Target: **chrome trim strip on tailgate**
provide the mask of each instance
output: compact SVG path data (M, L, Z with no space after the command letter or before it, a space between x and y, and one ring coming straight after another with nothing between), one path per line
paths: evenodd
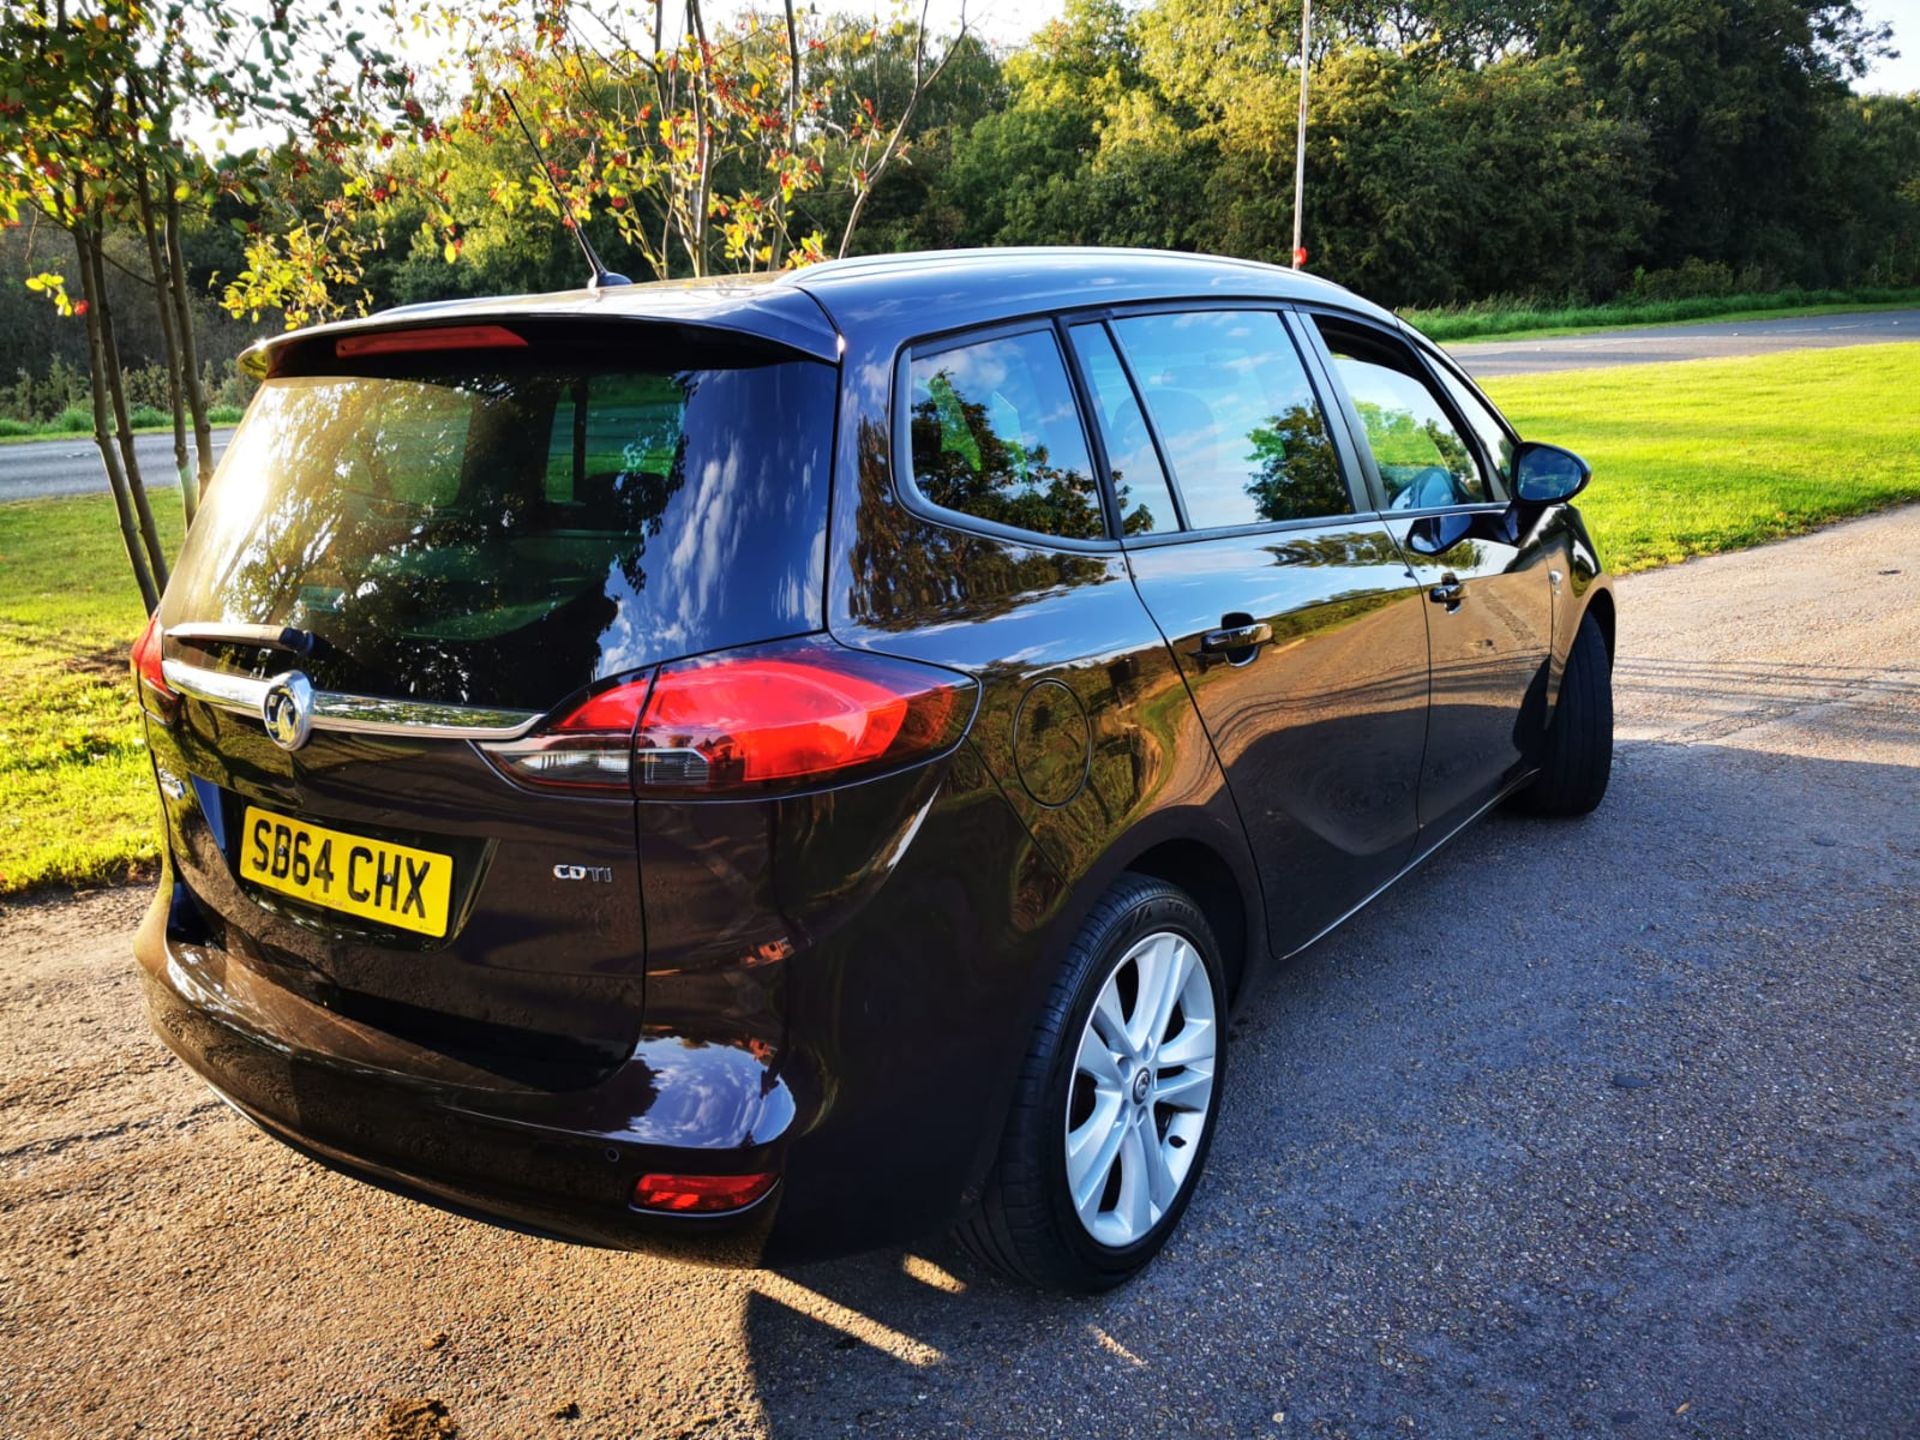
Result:
M520 738L541 719L541 713L314 691L312 723L315 730L400 736L425 739L508 740ZM162 662L163 676L170 687L202 702L258 719L271 680L204 669L170 657Z

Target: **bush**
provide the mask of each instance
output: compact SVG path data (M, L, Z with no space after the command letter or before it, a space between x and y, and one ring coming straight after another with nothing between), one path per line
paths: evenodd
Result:
M93 426L93 416L89 406L74 404L67 406L54 417L50 427L53 433L66 434L82 434L91 433Z
M167 368L158 363L140 367L128 367L123 370L123 385L128 406L135 409L148 409L170 413L171 400ZM164 416L160 423L171 423Z
M0 392L0 409L9 417L23 421L36 422L53 420L69 405L86 404L89 392L85 372L57 355L50 363L46 375L37 377L24 370L17 371L14 383Z
M1770 293L1782 289L1779 276L1762 266L1748 265L1736 270L1725 262L1689 257L1676 268L1650 271L1637 267L1626 290L1626 299L1660 301Z
M208 413L209 424L223 426L237 424L243 415L243 407L238 405L227 405L223 404L210 407Z

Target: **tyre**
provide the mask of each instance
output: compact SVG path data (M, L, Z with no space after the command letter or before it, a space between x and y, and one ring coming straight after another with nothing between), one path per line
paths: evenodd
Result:
M1093 1294L1120 1284L1146 1266L1178 1224L1200 1174L1212 1139L1224 1077L1226 999L1223 956L1204 914L1184 891L1161 880L1130 874L1122 877L1094 908L1066 955L1037 1024L997 1159L978 1205L957 1229L962 1246L1009 1277L1045 1288Z
M1579 816L1593 811L1605 796L1610 775L1613 746L1613 714L1610 658L1600 626L1591 615L1583 617L1571 648L1559 698L1546 739L1540 775L1516 798L1520 809L1542 816Z

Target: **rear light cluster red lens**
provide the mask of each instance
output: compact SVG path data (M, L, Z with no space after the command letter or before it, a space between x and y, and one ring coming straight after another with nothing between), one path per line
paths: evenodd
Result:
M593 790L632 790L643 797L730 795L846 779L938 755L956 743L972 717L975 686L969 678L937 667L847 649L810 639L756 647L665 666L653 675L599 692L527 740L487 747L489 755L515 778L538 785Z
M142 707L153 713L166 714L178 697L165 682L163 670L162 632L156 613L151 616L131 652L131 666Z
M640 1208L677 1213L712 1213L737 1210L758 1200L771 1190L778 1177L773 1172L731 1175L685 1175L649 1174L641 1176L635 1185L633 1203Z

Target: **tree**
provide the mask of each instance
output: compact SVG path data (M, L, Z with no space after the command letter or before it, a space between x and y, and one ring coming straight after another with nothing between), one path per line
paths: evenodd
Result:
M1563 52L1577 65L1584 82L1609 111L1645 133L1654 216L1645 229L1644 254L1649 264L1672 267L1691 255L1790 273L1803 268L1819 244L1807 213L1823 116L1844 102L1847 81L1861 75L1890 42L1888 27L1867 23L1852 0L1743 0L1705 5L1692 0L1545 0L1537 28L1537 45L1545 53Z
M44 272L28 281L63 313L85 321L95 436L116 506L132 569L149 611L155 606L168 574L133 443L114 309L106 282L109 238L126 232L137 237L164 350L183 503L190 521L212 465L210 430L197 353L182 236L188 206L197 198L246 183L239 172L212 166L181 137L184 120L322 122L339 132L342 117L360 117L365 95L394 84L395 68L352 33L337 37L330 23L340 7L331 0L279 0L269 15L252 14L227 0L41 0L8 9L0 36L0 213L15 224L26 214L49 221L71 236L78 268L77 300L62 273ZM191 423L196 464L189 463L186 431Z
M661 0L636 32L622 10L546 0L511 0L482 12L438 12L465 37L435 100L418 84L409 99L416 144L380 143L325 155L343 174L321 217L289 209L282 225L256 236L224 299L237 314L278 310L290 326L371 304L363 282L379 250L404 231L413 238L400 271L419 289L487 288L450 272L459 264L548 275L558 239L573 225L585 227L618 262L660 279L791 267L849 251L876 186L909 153L916 110L957 55L972 54L964 29L943 39L928 31L925 7L886 26L786 6L712 24L701 0L686 0L677 33ZM535 158L520 131L516 108L536 135L542 155Z

